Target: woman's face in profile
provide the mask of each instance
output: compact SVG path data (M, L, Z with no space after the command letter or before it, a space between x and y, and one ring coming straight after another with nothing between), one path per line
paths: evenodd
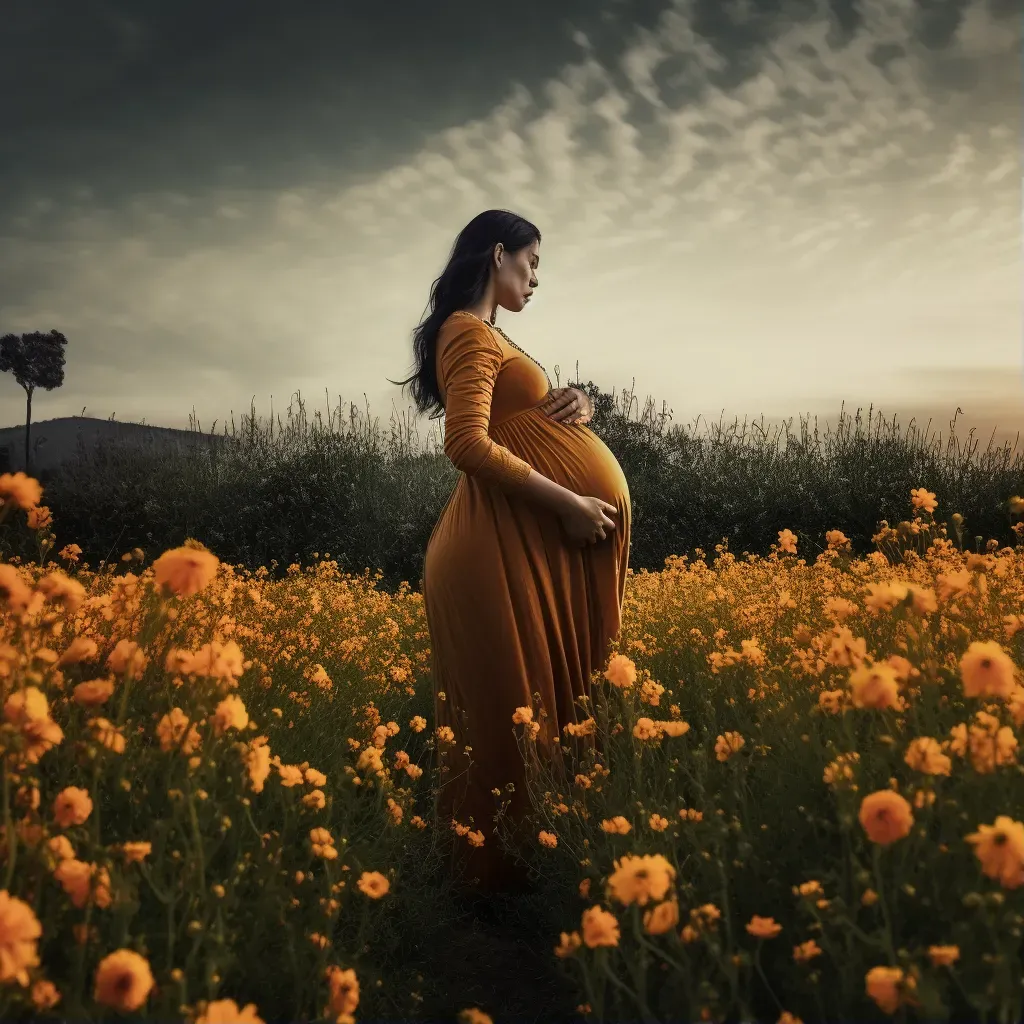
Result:
M537 271L539 263L539 242L535 240L528 246L514 253L504 251L500 268L497 275L497 301L501 307L512 312L519 312L525 307L534 289L538 286Z

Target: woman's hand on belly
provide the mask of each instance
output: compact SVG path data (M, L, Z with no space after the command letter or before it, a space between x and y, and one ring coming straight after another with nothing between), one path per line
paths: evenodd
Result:
M551 419L568 425L585 424L593 418L593 405L588 395L580 389L568 387L553 389L549 394L548 401L541 406L541 410Z

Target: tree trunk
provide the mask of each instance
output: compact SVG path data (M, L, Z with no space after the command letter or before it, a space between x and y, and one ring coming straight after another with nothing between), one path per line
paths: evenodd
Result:
M31 416L32 388L26 389L27 395L27 413L25 443L25 470L26 474L31 476L32 472L30 462L30 434Z

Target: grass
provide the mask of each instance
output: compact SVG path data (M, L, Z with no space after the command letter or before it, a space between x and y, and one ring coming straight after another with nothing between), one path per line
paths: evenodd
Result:
M353 405L309 417L300 396L284 421L250 416L220 432L234 440L220 451L141 451L116 442L61 467L44 481L56 523L57 545L76 541L91 565L131 548L173 547L193 535L230 563L264 567L277 578L292 564L308 565L328 553L345 572L376 575L382 588L395 591L404 581L418 590L427 540L459 475L443 453L436 421L424 440L412 417L392 415L388 429ZM633 394L604 394L592 382L584 385L595 405L594 430L619 460L629 484L633 508L631 567L659 571L667 557L707 550L726 538L732 551L766 552L783 526L794 532L808 556L821 552L826 530L842 529L857 552L869 552L879 519L903 520L908 490L925 483L938 497L943 516L954 509L965 515L967 536L991 536L1006 528L1005 496L1024 490L1024 450L949 433L945 440L913 425L905 429L873 409L842 417L824 433L807 419L769 431L761 422L679 427L649 399L638 416Z

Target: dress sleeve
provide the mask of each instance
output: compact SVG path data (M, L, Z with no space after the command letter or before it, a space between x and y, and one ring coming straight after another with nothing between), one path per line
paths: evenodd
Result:
M525 483L532 466L492 440L488 434L493 390L502 360L501 348L483 325L472 325L461 330L446 343L441 355L442 372L446 385L444 452L459 471L507 491L515 491Z

